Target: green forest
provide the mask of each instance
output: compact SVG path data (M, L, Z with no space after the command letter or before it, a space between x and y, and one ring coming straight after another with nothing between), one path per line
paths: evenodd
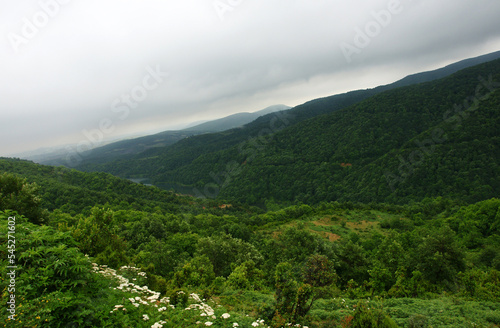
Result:
M4 326L10 327L287 327L291 324L296 327L493 327L500 324L500 199L494 198L470 204L440 197L399 205L385 203L327 202L281 206L271 200L262 208L240 203L223 203L215 200L194 198L123 180L104 173L86 173L64 168L44 166L20 160L2 159L0 180L2 297L3 305L9 298L9 259L16 258L15 287L16 316L14 321L4 315ZM15 247L8 246L9 235L15 235Z
M100 164L88 160L76 168L87 171L103 171L125 178L142 178L159 187L181 186L184 193L234 202L238 201L261 206L268 200L290 205L300 202L314 204L324 201L385 202L399 204L440 196L471 203L498 196L500 191L500 145L498 132L500 125L500 59L465 69L441 79L387 90L373 89L318 99L284 112L259 119L243 128L187 138L169 147L148 150L135 156Z
M314 100L291 110L262 117L243 128L191 136L173 144L122 157L114 152L110 161L98 157L85 160L77 169L60 166L49 166L18 159L0 158L0 242L2 319L4 327L141 327L162 328L185 327L355 328L388 327L432 328L500 327L500 91L500 60L493 60L426 83L400 84ZM152 185L138 184L128 179L143 179ZM182 193L167 186L183 186Z

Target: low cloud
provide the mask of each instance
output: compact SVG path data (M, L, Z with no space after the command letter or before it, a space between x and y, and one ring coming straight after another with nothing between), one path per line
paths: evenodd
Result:
M480 55L500 49L500 2L492 0L470 2L415 0L376 0L369 4L336 0L314 1L221 1L232 7L221 14L210 0L192 0L173 4L162 0L110 0L105 2L94 0L42 0L36 1L10 2L0 5L1 33L0 48L4 54L0 66L0 105L2 122L0 156L45 146L77 142L83 138L81 131L96 128L103 119L109 118L116 126L115 132L108 134L108 138L139 131L159 130L201 119L216 118L238 112L259 110L267 106L280 103L294 106L311 99L349 90L376 86L422 70L433 69L457 60ZM142 83L148 68L157 66L169 74L164 81L148 93L123 121L113 109L113 101ZM369 44L346 60L341 43L354 45L357 31L371 28ZM388 10L397 5L398 12L392 14L389 21L377 21L376 15ZM28 42L14 43L22 37Z

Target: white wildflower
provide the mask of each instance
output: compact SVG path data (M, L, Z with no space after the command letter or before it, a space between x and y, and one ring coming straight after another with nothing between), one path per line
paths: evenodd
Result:
M223 319L227 319L231 316L230 315L229 313L226 313L222 314L222 316Z
M193 293L189 295L197 302L201 303L201 299L200 298L197 294Z

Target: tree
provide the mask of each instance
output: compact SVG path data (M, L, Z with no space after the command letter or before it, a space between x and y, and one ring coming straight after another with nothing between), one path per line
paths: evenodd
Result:
M93 207L89 217L80 219L76 227L72 232L73 237L80 243L80 249L88 255L97 257L97 261L108 264L112 267L116 267L120 265L126 264L127 260L125 254L125 242L117 235L113 229L113 220L114 212L108 209Z
M294 311L295 304L298 287L297 281L293 277L291 264L287 262L284 262L277 265L275 273L275 284L276 290L275 294L276 306L275 317L280 316L290 316Z
M292 271L293 267L289 262L284 262L277 265L275 273L276 291L275 293L276 305L275 313L273 319L274 326L280 326L283 320L294 325L309 312L315 299L313 286L307 283L299 283L294 279ZM317 282L321 280L311 279L311 282ZM320 275L324 277L327 275L321 273Z
M214 269L212 264L209 259L206 255L202 255L194 258L189 262L184 265L181 269L175 272L173 282L176 287L190 286L195 287L208 287L212 282L215 278Z
M458 272L465 269L464 252L455 240L455 233L451 230L449 226L443 226L426 237L417 249L416 255L417 265L417 269L422 272L425 278L432 283L437 283L446 281L450 282L454 281Z
M335 271L333 267L333 263L324 255L315 254L308 258L304 267L303 272L304 282L308 283L315 287L323 287L332 284L335 280Z
M229 276L227 280L227 285L235 289L252 290L256 290L262 288L263 282L264 272L256 268L254 261L250 260L245 262L239 266L237 266Z
M384 239L384 241L380 244L376 253L375 254L375 259L371 268L368 272L370 273L370 283L374 290L374 291L379 292L388 291L396 282L397 278L395 274L398 270L404 266L405 262L405 252L401 244L396 239L396 235L392 233Z
M216 276L221 276L228 277L231 273L231 264L233 263L237 265L250 260L258 263L262 260L262 256L255 247L251 244L225 234L221 234L221 235L203 238L198 241L197 254L201 255L205 255L209 258L213 265L214 271Z
M337 269L338 274L341 279L342 283L346 283L352 279L361 284L363 281L368 279L367 270L369 266L369 262L366 257L364 249L360 246L356 244L349 240L341 245L338 250L338 256L339 265Z
M23 179L13 174L5 173L0 174L0 210L13 210L28 218L29 221L36 224L40 224L44 223L47 217L47 211L42 208L42 201L38 194L39 188L35 183L28 183L26 179Z

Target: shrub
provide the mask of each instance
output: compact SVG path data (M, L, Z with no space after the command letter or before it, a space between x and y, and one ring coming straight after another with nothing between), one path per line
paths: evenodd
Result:
M169 295L170 299L170 304L176 306L174 307L178 307L185 308L188 302L189 297L187 293L180 289L176 289L172 291L171 291Z
M46 219L48 215L47 211L43 209L41 205L42 201L38 194L39 188L35 183L28 183L26 179L23 179L13 174L5 173L0 174L0 210L12 210L17 212L21 215L26 217L31 222L37 224L43 223Z
M415 316L411 316L408 320L408 328L424 328L428 326L428 320L426 316L420 315L413 315Z
M353 318L348 327L355 328L398 328L397 324L381 309L368 308L363 302L359 302L354 313Z
M260 289L262 287L264 274L263 272L255 267L255 262L251 260L245 262L239 266L235 268L229 276L227 280L227 285L235 289L252 290Z
M211 284L215 277L213 266L207 256L204 255L193 258L189 263L187 263L179 270L175 272L173 282L176 287L190 286L197 287L207 287Z

